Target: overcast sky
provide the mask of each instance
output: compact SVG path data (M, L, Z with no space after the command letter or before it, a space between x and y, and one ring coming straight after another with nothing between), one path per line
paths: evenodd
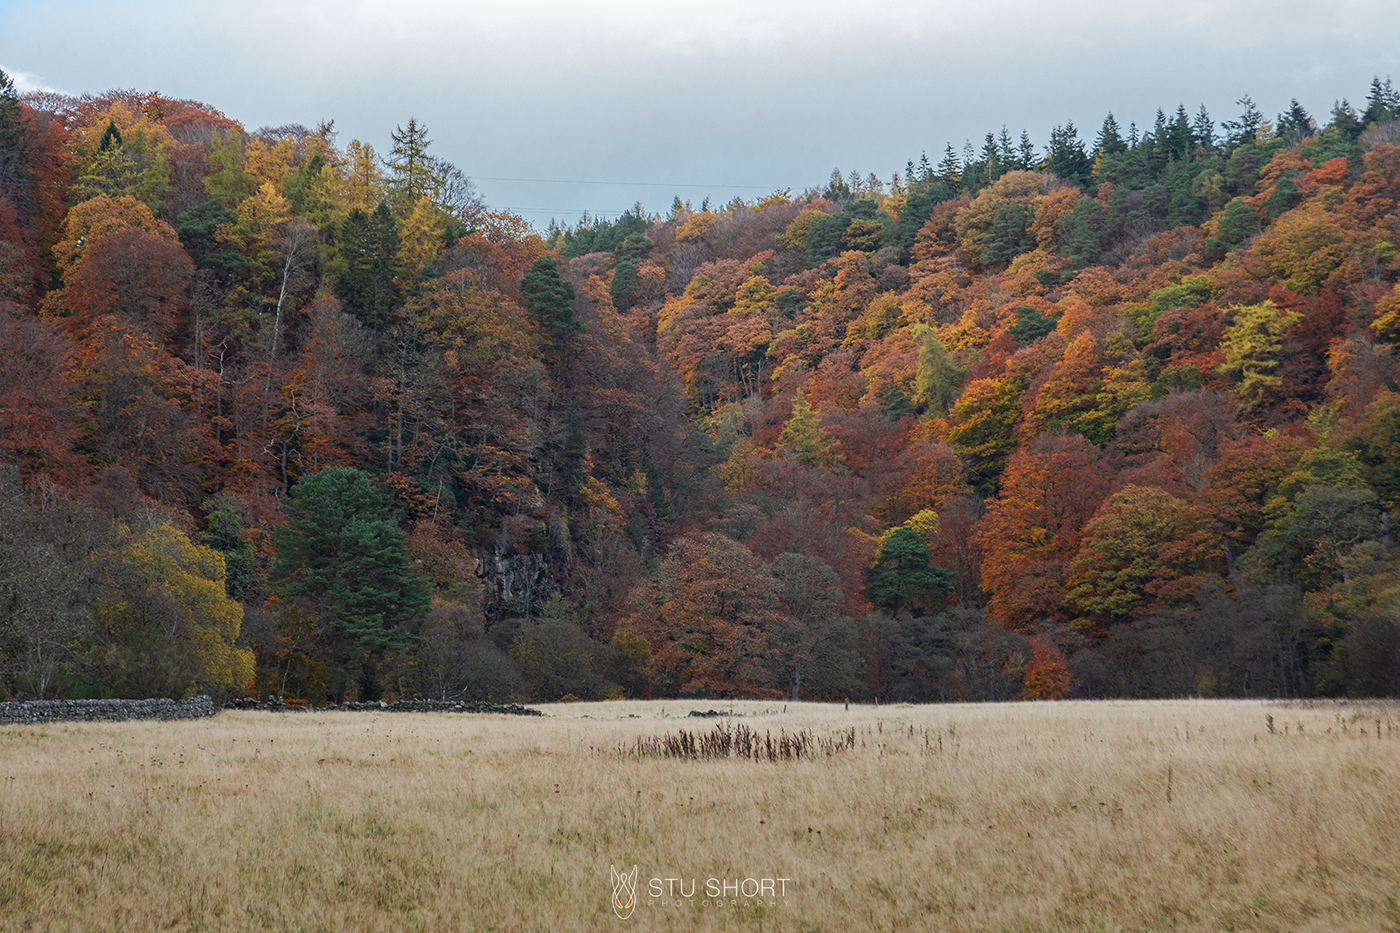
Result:
M434 151L471 175L489 204L517 211L542 229L552 216L572 223L583 210L612 217L639 200L652 212L665 212L675 194L698 203L820 186L835 166L888 177L926 149L931 160L1006 123L1015 138L1024 127L1042 149L1052 126L1072 120L1089 141L1110 109L1121 123L1151 124L1157 108L1207 106L1216 123L1239 116L1235 101L1247 92L1271 119L1295 97L1323 123L1339 96L1360 104L1373 75L1400 77L1400 5L1391 0L1212 0L1078 0L1054 4L1007 0L869 0L854 2L743 0L682 4L661 0L472 2L468 0L245 0L239 3L99 0L0 0L0 66L22 87L81 93L124 87L205 101L250 128L334 119L342 147L358 137L386 153L391 131L413 115L429 127Z

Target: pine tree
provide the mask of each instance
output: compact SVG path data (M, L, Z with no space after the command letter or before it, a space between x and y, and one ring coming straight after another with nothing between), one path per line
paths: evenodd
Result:
M951 143L945 145L945 153L937 168L937 177L955 194L961 191L962 166Z
M106 152L112 149L118 149L122 147L123 141L121 134L114 121L109 121L109 124L101 137L98 149L99 152Z
M1027 231L1028 219L1025 209L1018 203L1013 202L1001 205L994 214L992 222L983 239L984 247L980 256L981 264L988 269L1003 267L1018 255L1034 247L1034 240Z
M1331 126L1346 138L1355 140L1365 128L1356 112L1347 99L1343 98L1339 101L1335 101L1331 113Z
M987 132L980 157L980 162L982 167L981 180L982 185L989 185L1003 175L1007 168L1002 160L1000 150L992 133Z
M347 310L365 325L382 330L391 323L399 303L399 239L396 222L382 201L372 215L357 208L351 211L341 226L340 253L345 268L336 281L336 293Z
M1126 151L1127 145L1122 138L1114 115L1110 111L1106 117L1095 141L1094 150L1097 155L1112 155Z
M1292 98L1289 110L1278 115L1276 123L1279 135L1291 146L1296 145L1303 140L1315 135L1316 125L1313 119L1299 103L1297 99Z
M634 263L627 259L619 259L614 266L614 271L609 290L615 308L620 311L628 309L635 303L641 284L640 276Z
M574 286L560 277L556 261L551 256L544 256L535 260L529 273L524 276L520 287L524 306L537 319L542 346L551 351L557 352L571 341L573 335L583 330L583 324L575 315L573 305L575 294Z
M1007 125L1003 124L998 137L997 145L1001 162L1008 168L1022 168L1018 163L1017 151L1011 139Z
M396 213L407 214L422 197L438 200L442 181L437 175L435 161L427 151L432 142L428 137L428 128L411 117L406 128L399 127L391 134L392 144L391 152L386 162L391 172L390 189Z
M1207 153L1214 151L1216 144L1214 132L1214 124L1204 103L1202 103L1192 123L1191 136L1193 143L1201 145Z
M1035 147L1027 131L1023 129L1019 142L1018 160L1019 166L1022 170L1032 170L1037 162L1037 155Z
M941 416L947 413L958 393L965 373L956 366L945 350L932 327L922 323L913 325L911 333L919 347L914 389L915 393L914 402L934 416Z
M1362 126L1366 128L1393 120L1400 116L1400 93L1393 88L1391 80L1387 78L1383 84L1376 76L1371 83L1367 99L1367 105L1360 119Z
M34 207L34 185L29 173L29 156L26 143L27 135L22 117L23 111L12 81L4 71L0 69L0 191L10 195L18 207L28 210Z
M799 393L794 402L791 415L780 436L780 442L794 453L801 461L809 466L828 466L838 458L834 444L821 426L817 414L812 410L804 393Z
M1192 138L1190 121L1183 103L1179 104L1176 114L1166 127L1165 141L1169 157L1178 160L1185 160L1190 157L1192 146Z
M949 572L932 564L932 557L927 546L914 528L903 525L892 530L882 541L877 559L867 573L866 595L873 604L897 615L902 609L917 617L923 615L936 594L952 591Z
M1264 120L1263 115L1248 94L1235 102L1244 109L1237 120L1223 122L1222 127L1226 132L1226 144L1229 149L1255 145L1258 131Z
M275 592L285 601L301 605L321 619L322 649L343 675L339 690L342 696L349 679L373 668L374 659L411 643L416 623L430 607L431 586L413 570L402 530L392 521L389 507L361 471L335 466L301 479L284 502L287 523L274 528L277 558L268 576ZM375 687L371 682L361 689L361 695Z
M1044 167L1067 182L1082 188L1088 184L1092 170L1092 162L1084 151L1082 143L1078 137L1077 130L1072 121L1066 123L1063 127L1057 126L1052 129Z

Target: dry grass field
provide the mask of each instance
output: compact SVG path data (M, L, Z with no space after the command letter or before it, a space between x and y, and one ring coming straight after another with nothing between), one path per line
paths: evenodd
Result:
M553 705L545 718L402 714L226 712L201 722L0 726L0 930L836 930L1241 930L1400 930L1400 706L1187 701L873 708L751 702L733 703L734 722L766 734L856 735L854 748L794 761L684 760L636 755L637 739L713 730L716 720L685 719L687 710L718 704L674 701ZM625 921L613 915L610 868L639 867L635 913Z

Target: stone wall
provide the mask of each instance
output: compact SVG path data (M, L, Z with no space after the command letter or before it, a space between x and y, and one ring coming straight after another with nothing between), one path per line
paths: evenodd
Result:
M0 703L0 724L32 724L69 721L119 722L137 720L166 720L193 719L213 716L217 711L210 697L199 696L178 701L168 699L126 700L109 699L95 700L44 700Z

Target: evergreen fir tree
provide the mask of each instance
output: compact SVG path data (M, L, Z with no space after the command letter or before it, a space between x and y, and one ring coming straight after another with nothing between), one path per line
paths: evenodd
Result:
M1023 129L1019 140L1018 163L1021 170L1032 170L1037 162L1037 155L1035 147L1027 131Z
M1316 125L1312 118L1300 104L1297 99L1293 97L1288 111L1279 114L1276 121L1278 134L1291 146L1296 145L1303 140L1315 135Z
M435 162L427 150L433 141L427 137L428 129L411 116L406 127L399 127L391 134L392 148L386 163L391 172L390 189L396 212L406 215L421 198L428 197L436 201L440 192L441 182L437 175Z
M1119 128L1113 113L1109 111L1095 141L1094 148L1096 155L1112 155L1126 151L1127 145L1122 138Z
M1367 105L1360 118L1361 125L1366 128L1393 120L1400 116L1400 93L1393 88L1391 80L1387 78L1383 84L1376 76L1371 83L1367 98Z
M583 324L575 315L573 305L575 294L574 285L563 280L553 257L544 256L535 260L529 273L524 276L520 287L524 306L537 320L542 346L552 352L557 352L571 341L573 335L583 330Z
M1191 130L1191 136L1193 144L1200 144L1206 152L1214 151L1216 144L1213 122L1204 103L1202 103L1192 123Z
M382 330L391 323L399 303L399 240L396 221L382 201L372 215L357 209L352 210L341 226L340 248L343 270L336 283L336 293L347 311L369 327Z
M951 143L945 145L945 153L937 168L937 177L955 194L961 191L962 166Z

